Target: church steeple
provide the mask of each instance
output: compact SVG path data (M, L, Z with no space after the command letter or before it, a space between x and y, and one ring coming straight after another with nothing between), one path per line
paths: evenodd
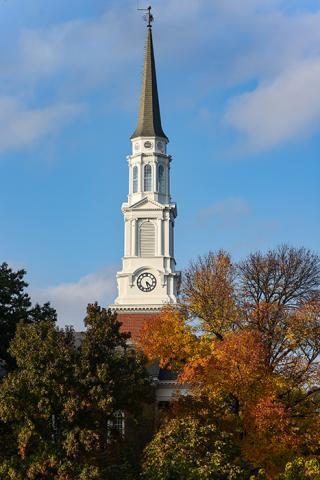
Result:
M151 23L153 19L150 11L152 7L149 7L146 47L145 51L144 68L142 87L140 101L140 105L137 128L131 137L133 139L140 137L159 137L168 140L162 128L158 92L153 44L152 31L152 27Z
M174 246L174 226L177 213L176 204L172 202L170 188L170 167L172 158L167 151L168 140L162 128L161 123L151 25L152 20L151 7L148 7L146 18L148 22L143 81L138 122L137 128L131 138L132 152L127 158L129 171L129 185L127 201L121 206L124 217L124 254L122 262L122 270L117 274L118 288L118 295L112 308L117 311L124 328L134 333L138 332L144 320L162 309L165 304L177 305L180 280L180 273L175 271Z

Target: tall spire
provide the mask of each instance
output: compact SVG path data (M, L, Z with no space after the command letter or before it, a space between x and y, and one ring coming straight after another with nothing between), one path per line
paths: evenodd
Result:
M131 139L139 137L161 137L168 140L162 128L158 93L153 43L152 34L152 27L151 23L153 19L151 12L151 7L149 7L147 18L148 22L147 33L146 47L145 51L144 68L142 87L140 101L140 105L137 128L131 137Z

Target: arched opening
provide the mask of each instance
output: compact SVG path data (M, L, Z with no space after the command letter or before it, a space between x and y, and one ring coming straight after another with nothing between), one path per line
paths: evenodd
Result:
M165 171L163 165L159 165L158 170L158 192L162 194L166 193L165 192Z
M147 164L149 165L145 165L144 170L144 190L145 192L149 192L152 191L152 170L151 165Z
M133 193L137 193L138 191L138 168L139 167L135 166L133 168Z

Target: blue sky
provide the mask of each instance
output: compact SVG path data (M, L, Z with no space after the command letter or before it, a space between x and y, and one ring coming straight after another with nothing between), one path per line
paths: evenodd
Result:
M292 0L154 0L154 38L163 126L170 139L170 152L174 158L172 166L172 194L179 207L176 228L176 260L182 270L196 255L223 248L239 259L255 249L265 250L284 242L298 246L303 245L319 252L320 215L319 168L320 123L320 1ZM98 300L103 306L113 301L115 294L115 273L120 267L123 245L123 221L120 208L127 195L127 156L130 152L129 138L135 127L140 89L145 37L145 28L135 0L8 0L0 2L0 171L1 259L16 268L26 267L34 301L51 300L58 310L61 324L73 324L80 329L86 302Z

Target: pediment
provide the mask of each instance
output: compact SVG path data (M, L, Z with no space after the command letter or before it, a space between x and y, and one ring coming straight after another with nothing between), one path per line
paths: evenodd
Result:
M162 204L153 200L147 198L143 198L145 199L140 200L126 209L131 210L140 210L138 209L145 210L164 210L165 206Z

